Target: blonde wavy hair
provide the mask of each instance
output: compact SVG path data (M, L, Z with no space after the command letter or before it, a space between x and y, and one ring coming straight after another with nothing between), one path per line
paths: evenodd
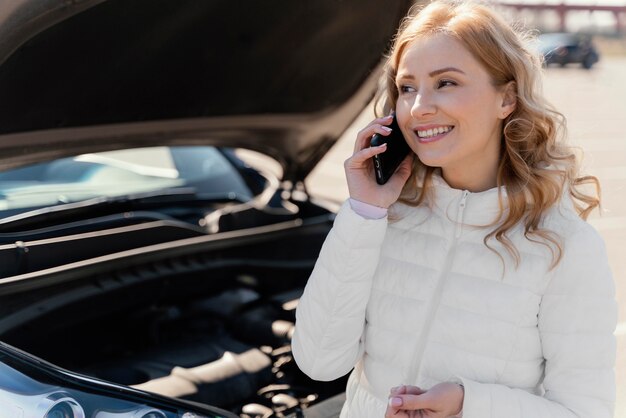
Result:
M381 86L376 102L376 114L389 114L398 100L396 77L399 62L408 45L415 40L443 33L461 43L482 65L490 75L494 86L501 88L512 81L516 92L516 108L503 122L501 154L497 175L498 190L506 189L506 206L502 192L499 196L500 216L491 226L497 226L483 238L485 245L493 250L488 241L495 237L514 258L518 265L520 260L519 252L506 234L519 223L523 224L525 238L548 245L553 256L553 268L559 261L563 252L557 235L541 227L542 220L547 210L557 204L566 192L570 195L580 217L586 219L590 212L600 204L600 187L597 178L591 176L579 177L579 159L573 149L564 144L565 118L546 101L541 92L541 77L542 59L528 46L532 38L531 34L509 24L488 6L468 1L437 0L425 6L415 5L402 23L396 35L386 64ZM413 206L427 203L434 167L425 166L416 157L411 176L405 185L398 201ZM592 185L594 190L589 194L581 190L583 185Z

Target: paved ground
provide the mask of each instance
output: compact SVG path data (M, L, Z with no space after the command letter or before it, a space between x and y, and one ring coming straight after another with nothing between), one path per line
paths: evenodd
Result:
M591 221L605 239L616 283L617 299L620 304L619 323L616 332L618 343L617 374L618 398L615 418L626 417L626 128L626 57L605 58L590 72L576 67L548 68L545 73L545 92L550 101L568 118L570 138L572 142L582 147L585 152L585 165L589 173L597 176L603 184L603 214L594 213ZM343 162L351 153L356 132L373 118L371 111L366 111L333 149L311 176L308 186L313 194L343 201L348 196L343 173Z

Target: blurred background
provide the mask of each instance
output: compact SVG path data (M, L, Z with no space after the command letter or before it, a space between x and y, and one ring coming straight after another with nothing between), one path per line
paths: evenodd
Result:
M544 92L549 101L567 117L570 144L581 148L585 173L597 176L602 184L602 210L594 212L590 220L605 240L615 281L619 312L618 325L615 333L617 341L617 393L616 418L626 417L626 133L624 127L626 120L626 0L509 0L493 3L509 19L537 31L538 37L535 46L549 64L544 69ZM357 132L374 118L371 105L355 122L308 179L307 187L313 195L339 201L345 200L348 195L343 169L343 161L351 155Z

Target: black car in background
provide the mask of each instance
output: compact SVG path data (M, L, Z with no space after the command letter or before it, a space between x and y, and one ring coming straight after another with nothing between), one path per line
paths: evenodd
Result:
M18 0L0 2L0 418L171 418L236 417L335 416L346 380L327 383L312 382L296 368L289 349L296 305L334 216L337 203L318 201L307 193L304 179L367 104L377 88L382 59L396 28L412 2L404 0L235 1L231 0Z
M599 53L593 43L590 35L573 33L545 33L538 36L538 44L540 52L543 54L545 65L556 64L563 66L571 63L580 64L586 69L590 69L593 65L599 61Z

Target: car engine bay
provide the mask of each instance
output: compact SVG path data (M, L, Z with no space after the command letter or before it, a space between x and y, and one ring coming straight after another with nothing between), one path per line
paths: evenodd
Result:
M325 221L288 231L279 241L261 237L259 243L239 244L218 250L162 258L155 262L135 264L124 268L114 268L91 277L28 292L29 303L13 301L23 307L0 321L0 340L68 370L146 391L222 408L245 418L301 416L310 407L344 392L347 375L333 382L315 382L298 370L292 355L290 343L295 321L295 309L331 221L327 217Z

